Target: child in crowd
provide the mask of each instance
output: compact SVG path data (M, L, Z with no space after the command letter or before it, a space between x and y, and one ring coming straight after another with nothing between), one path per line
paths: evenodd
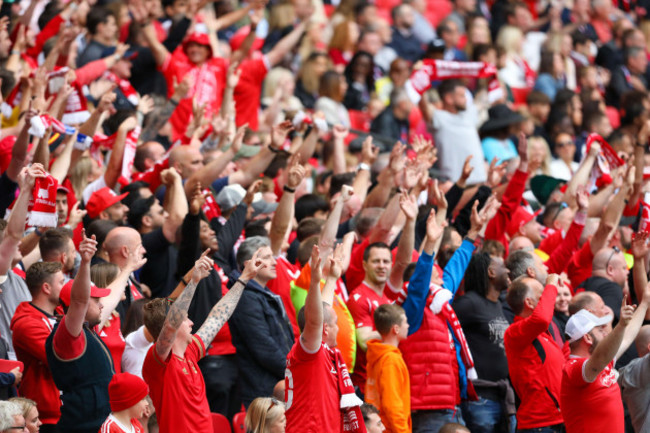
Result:
M144 430L138 419L142 417L148 406L147 400L145 399L149 392L147 384L139 377L129 373L118 373L113 376L109 385L109 396L111 409L111 413L101 427L100 433L143 433Z
M374 405L379 409L381 419L388 433L411 432L410 383L408 370L398 346L401 341L407 338L409 326L404 310L400 306L392 304L384 304L375 309L374 318L375 327L381 336L381 340L369 340L367 346L367 368L368 376L366 390L366 402Z

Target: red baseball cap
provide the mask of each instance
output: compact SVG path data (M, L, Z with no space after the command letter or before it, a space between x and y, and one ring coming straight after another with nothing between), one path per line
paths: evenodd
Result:
M193 32L184 40L183 45L183 50L186 51L187 45L191 43L195 43L201 45L207 46L210 51L210 56L214 55L213 54L208 34L197 32Z
M68 307L70 305L71 295L71 291L74 280L69 280L63 287L60 293L59 297L64 306ZM111 290L107 288L99 288L92 283L91 284L90 298L102 298L108 296L111 292Z
M101 212L121 200L129 194L125 193L118 195L109 187L104 187L94 192L86 205L86 209L89 217L93 219L97 218Z
M535 218L541 211L541 209L532 214L520 206L516 210L512 216L510 222L507 227L507 232L508 236L512 238L519 230L522 226L526 224Z

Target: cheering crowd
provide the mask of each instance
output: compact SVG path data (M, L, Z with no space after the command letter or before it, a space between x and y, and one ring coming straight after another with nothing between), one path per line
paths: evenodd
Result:
M0 3L0 343L0 433L368 432L415 433L650 433L650 180L649 5L643 0L426 0L254 0L239 4L231 0L24 0Z

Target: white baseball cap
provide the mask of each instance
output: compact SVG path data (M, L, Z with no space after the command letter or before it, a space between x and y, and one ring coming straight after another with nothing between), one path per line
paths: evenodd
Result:
M595 315L585 309L582 309L572 316L569 319L566 325L565 332L570 338L569 342L574 342L580 339L594 328L600 326L610 323L614 319L611 314L601 317Z

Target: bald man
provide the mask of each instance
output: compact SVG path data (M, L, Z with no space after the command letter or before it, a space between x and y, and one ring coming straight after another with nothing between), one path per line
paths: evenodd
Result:
M197 147L193 146L177 146L170 152L169 159L169 166L175 168L180 173L183 180L189 179L193 174L197 173L199 169L203 167L203 156Z
M618 321L623 298L623 291L627 289L627 280L629 272L623 253L617 248L611 248L607 247L601 249L596 253L592 262L592 276L583 282L579 287L587 291L593 292L599 295L607 306L611 308L614 313L614 325Z
M108 257L108 261L116 265L122 270L126 267L130 255L135 255L138 261L142 260L146 250L143 245L141 236L135 229L128 227L117 227L109 232L103 244L103 249ZM143 298L143 294L141 286L135 279L133 275L131 275L128 282L129 290L126 290L126 299L120 302L117 309L123 321L126 316L126 313L132 301Z
M650 407L650 324L642 327L635 340L635 343L639 358L632 361L625 367L619 370L619 375L618 382L621 389L622 397L626 404L630 415L635 432L650 432L650 413L647 408Z

